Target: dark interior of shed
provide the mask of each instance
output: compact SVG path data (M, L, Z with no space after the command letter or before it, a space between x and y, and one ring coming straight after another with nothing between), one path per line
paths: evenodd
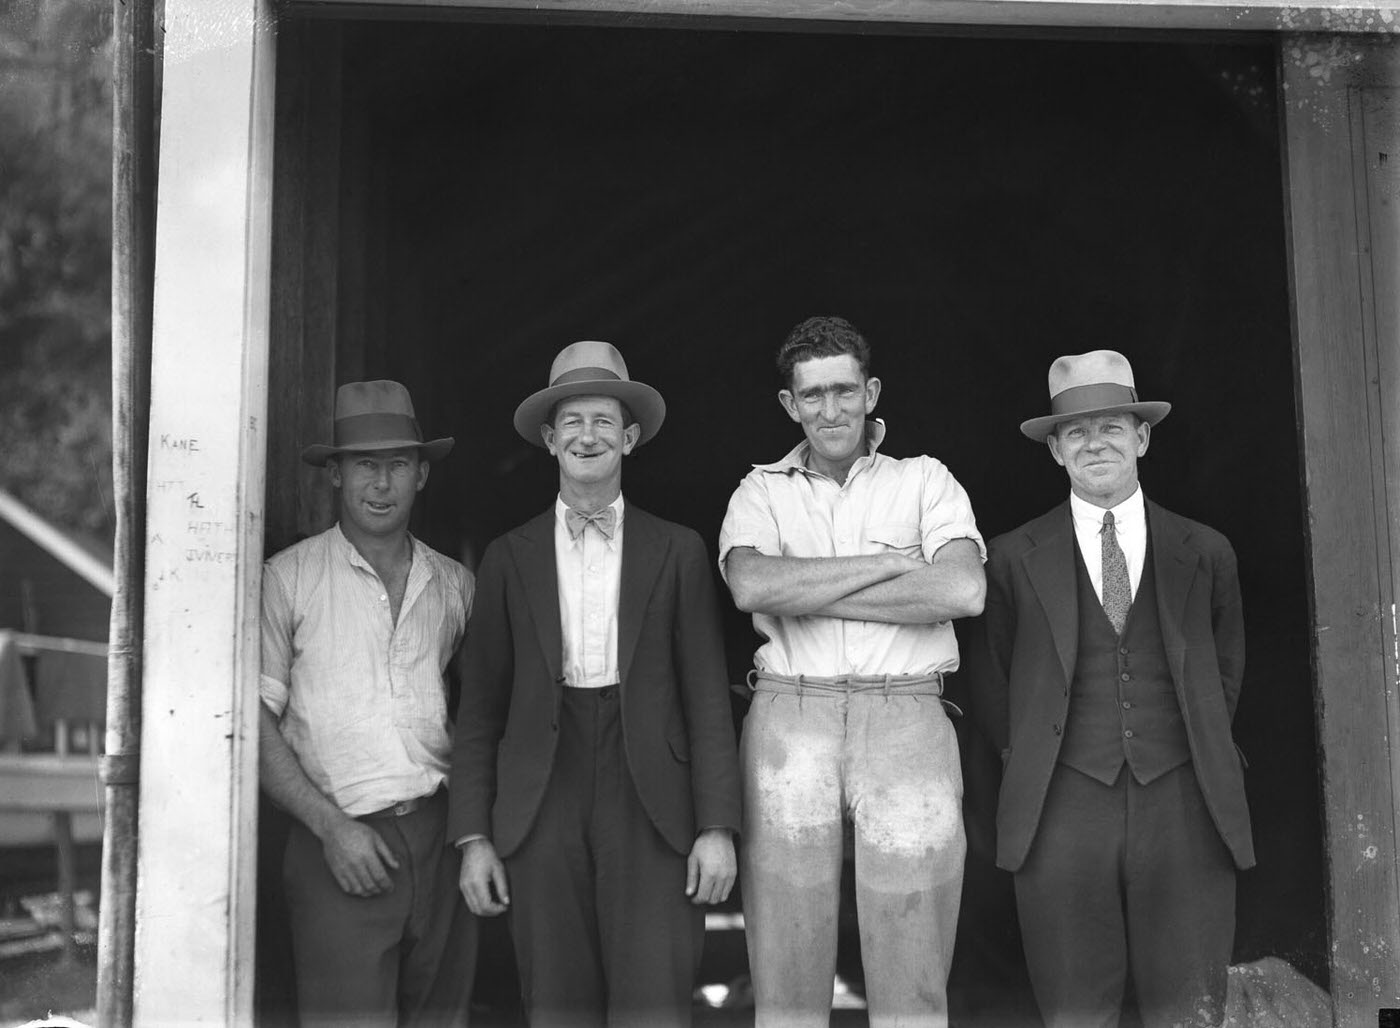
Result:
M343 26L342 246L364 246L364 285L339 300L342 319L358 318L365 340L356 371L407 382L427 433L455 435L457 449L435 469L416 516L420 536L470 563L490 539L552 503L556 468L510 428L514 405L545 382L553 353L575 338L610 339L669 403L666 427L625 466L627 500L697 529L713 549L729 494L752 463L776 460L800 438L777 404L772 354L788 327L813 312L846 315L872 340L891 455L935 454L967 488L988 539L1047 509L1067 494L1063 473L1016 425L1047 410L1046 369L1054 356L1108 346L1130 356L1142 396L1174 403L1142 465L1145 490L1157 502L1222 530L1238 550L1248 629L1249 663L1237 719L1260 866L1239 876L1237 962L1278 954L1325 986L1327 967L1323 864L1275 74L1271 46L1192 40L1061 40L587 26L360 23ZM997 759L969 724L962 725L969 864L953 998L971 1011L1015 977L1018 955L1009 879L991 866ZM733 682L742 681L757 641L744 615L727 610L727 647ZM279 973L260 960L260 988Z

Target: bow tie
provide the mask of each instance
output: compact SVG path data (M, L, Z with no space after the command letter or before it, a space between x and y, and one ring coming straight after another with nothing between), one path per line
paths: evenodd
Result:
M590 514L571 508L566 508L565 521L571 538L578 539L587 525L592 524L605 539L612 539L617 521L617 513L614 507L608 506Z

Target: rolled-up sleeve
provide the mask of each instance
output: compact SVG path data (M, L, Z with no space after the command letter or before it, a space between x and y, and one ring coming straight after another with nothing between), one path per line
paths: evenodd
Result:
M922 550L925 561L932 561L934 555L943 545L954 540L965 538L975 542L983 563L987 557L986 546L977 528L970 500L966 492L944 464L934 458L926 456L921 457L923 480L921 522Z
M292 626L293 618L290 601L282 578L271 564L265 564L263 576L261 604L261 671L259 685L259 697L272 713L280 718L288 702L292 651Z
M763 479L765 474L756 470L744 478L731 497L720 532L718 561L721 574L727 583L726 564L728 553L737 547L750 547L765 555L781 556L781 544L778 526Z

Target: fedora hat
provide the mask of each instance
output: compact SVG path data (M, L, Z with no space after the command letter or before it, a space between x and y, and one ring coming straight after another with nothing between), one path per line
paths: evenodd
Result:
M1023 421L1020 431L1031 439L1042 443L1059 423L1080 417L1113 413L1133 413L1152 426L1161 421L1171 409L1170 403L1159 401L1139 401L1132 370L1126 357L1116 351L1096 350L1084 354L1061 356L1052 363L1048 374L1051 414Z
M649 441L657 432L665 419L666 405L660 393L649 385L630 380L625 362L616 347L606 341L577 341L562 349L553 362L546 388L533 393L516 408L513 421L516 432L533 445L545 446L538 428L547 421L554 405L565 398L582 395L615 397L625 405L642 429L638 445Z
M406 448L419 448L423 460L434 461L447 455L455 441L449 437L424 442L408 391L402 384L388 379L342 384L337 391L334 409L333 443L329 444L313 444L302 450L301 459L308 464L322 467L329 458L344 452L367 452Z

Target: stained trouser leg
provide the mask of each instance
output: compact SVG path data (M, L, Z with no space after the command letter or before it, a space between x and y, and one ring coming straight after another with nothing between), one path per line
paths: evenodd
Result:
M742 728L741 755L744 796L741 869L747 939L755 994L756 1028L824 1028L828 1024L835 968L843 825L841 749L845 698L759 693L755 696Z
M855 880L869 1016L872 1028L944 1028L948 1023L946 987L956 932L966 846L961 807L962 784L956 736L937 697L861 693L851 696L847 724L848 802L855 830Z
M1143 786L1129 785L1127 861L1127 930L1133 980L1144 1028L1202 1028L1222 1023L1235 922L1235 872L1233 861L1210 816L1191 764L1184 765Z
M1028 971L1040 1010L1048 1028L1113 1028L1118 1024L1128 969L1122 874L1125 839L1126 767L1114 786L1107 786L1062 764L1053 770L1037 834L1026 862L1015 876L1015 890Z

